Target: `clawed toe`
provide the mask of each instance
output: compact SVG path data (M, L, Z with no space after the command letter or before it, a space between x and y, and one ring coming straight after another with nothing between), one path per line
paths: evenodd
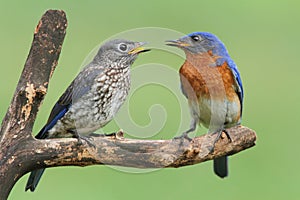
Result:
M214 149L215 145L219 140L221 137L223 132L224 132L230 142L232 142L231 136L230 135L228 131L224 129L221 129L211 134L217 134L217 136L213 143L212 147L209 149L211 153L212 151L213 153Z
M81 145L84 143L81 141L84 141L88 143L88 145L94 148L96 148L96 146L93 142L89 137L85 137L81 136L77 138L78 140L78 144Z
M184 132L182 135L174 137L173 139L186 139L190 141L193 139L188 136L188 132Z
M88 137L81 136L77 131L74 131L74 137L77 138L78 142L78 144L79 146L83 144L83 141L87 142L89 146L92 146L93 148L97 148L96 147L92 140Z
M230 142L232 141L231 137L229 133L226 129L221 129L217 131L212 134L218 134L215 140L214 145L221 137L223 132L224 132Z

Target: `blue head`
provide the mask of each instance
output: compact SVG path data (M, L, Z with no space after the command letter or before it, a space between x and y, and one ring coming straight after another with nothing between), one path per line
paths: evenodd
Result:
M238 93L241 103L243 103L243 88L241 78L237 67L233 60L230 57L227 51L225 46L216 36L211 33L205 32L194 32L175 40L170 40L166 41L168 46L175 46L182 49L187 54L195 54L212 53L212 56L217 56L216 64L211 66L219 66L226 62L232 71L233 74L236 80L238 87Z
M167 41L167 45L179 47L185 51L185 53L200 54L210 52L215 56L220 56L220 59L217 60L217 64L221 64L227 59L225 58L229 58L229 55L225 47L225 46L214 34L206 32L194 32L175 40L171 40Z

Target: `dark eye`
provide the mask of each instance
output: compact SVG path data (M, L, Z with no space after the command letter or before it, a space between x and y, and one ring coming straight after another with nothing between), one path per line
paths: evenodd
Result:
M200 37L196 35L190 37L192 38L192 39L197 42L198 41L200 40Z
M119 50L123 51L124 53L127 49L127 45L123 43L119 44Z

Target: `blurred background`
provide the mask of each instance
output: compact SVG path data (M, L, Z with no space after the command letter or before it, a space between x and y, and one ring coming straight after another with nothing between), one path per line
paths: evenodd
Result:
M157 1L94 1L88 0L80 2L55 0L46 2L38 1L2 1L0 3L0 49L1 61L0 86L0 119L2 119L9 105L30 48L34 30L42 14L48 9L62 9L67 13L68 27L58 66L51 80L48 93L39 113L34 129L35 133L43 126L53 105L78 72L87 55L100 43L113 35L135 28L150 27L160 27L175 30L184 34L196 31L207 31L216 34L226 45L232 57L238 66L242 76L245 92L243 124L255 130L258 136L257 146L230 157L230 173L228 178L221 180L213 174L211 162L175 169L163 169L145 173L127 173L108 166L72 167L51 168L47 170L35 192L23 192L29 174L21 178L12 190L9 199L31 199L105 199L109 200L120 199L173 199L245 199L299 199L300 166L298 142L300 138L297 127L300 112L299 73L299 45L300 1L292 0L212 1ZM149 84L137 89L128 101L131 116L136 125L142 127L148 126L155 115L155 109L151 109L153 105L160 105L158 112L164 112L165 122L156 135L150 135L155 139L171 139L175 133L188 129L190 116L178 102L185 101L184 97L156 84ZM155 62L169 66L169 70L177 72L183 61L182 57L158 49L141 56L133 66L133 70L144 64ZM122 120L122 116L117 116L120 123L112 122L101 131L107 132L117 131ZM178 80L176 73L172 74L164 79ZM205 133L205 129L198 129L198 134Z

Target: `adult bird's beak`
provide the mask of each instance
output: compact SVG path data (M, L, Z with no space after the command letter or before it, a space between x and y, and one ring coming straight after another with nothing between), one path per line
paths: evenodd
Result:
M187 47L191 45L183 41L179 40L166 40L165 43L166 41L166 45L170 46L183 47Z
M150 49L146 49L142 46L148 43L144 42L138 42L136 45L136 47L129 51L128 54L138 54L144 52L150 51Z

